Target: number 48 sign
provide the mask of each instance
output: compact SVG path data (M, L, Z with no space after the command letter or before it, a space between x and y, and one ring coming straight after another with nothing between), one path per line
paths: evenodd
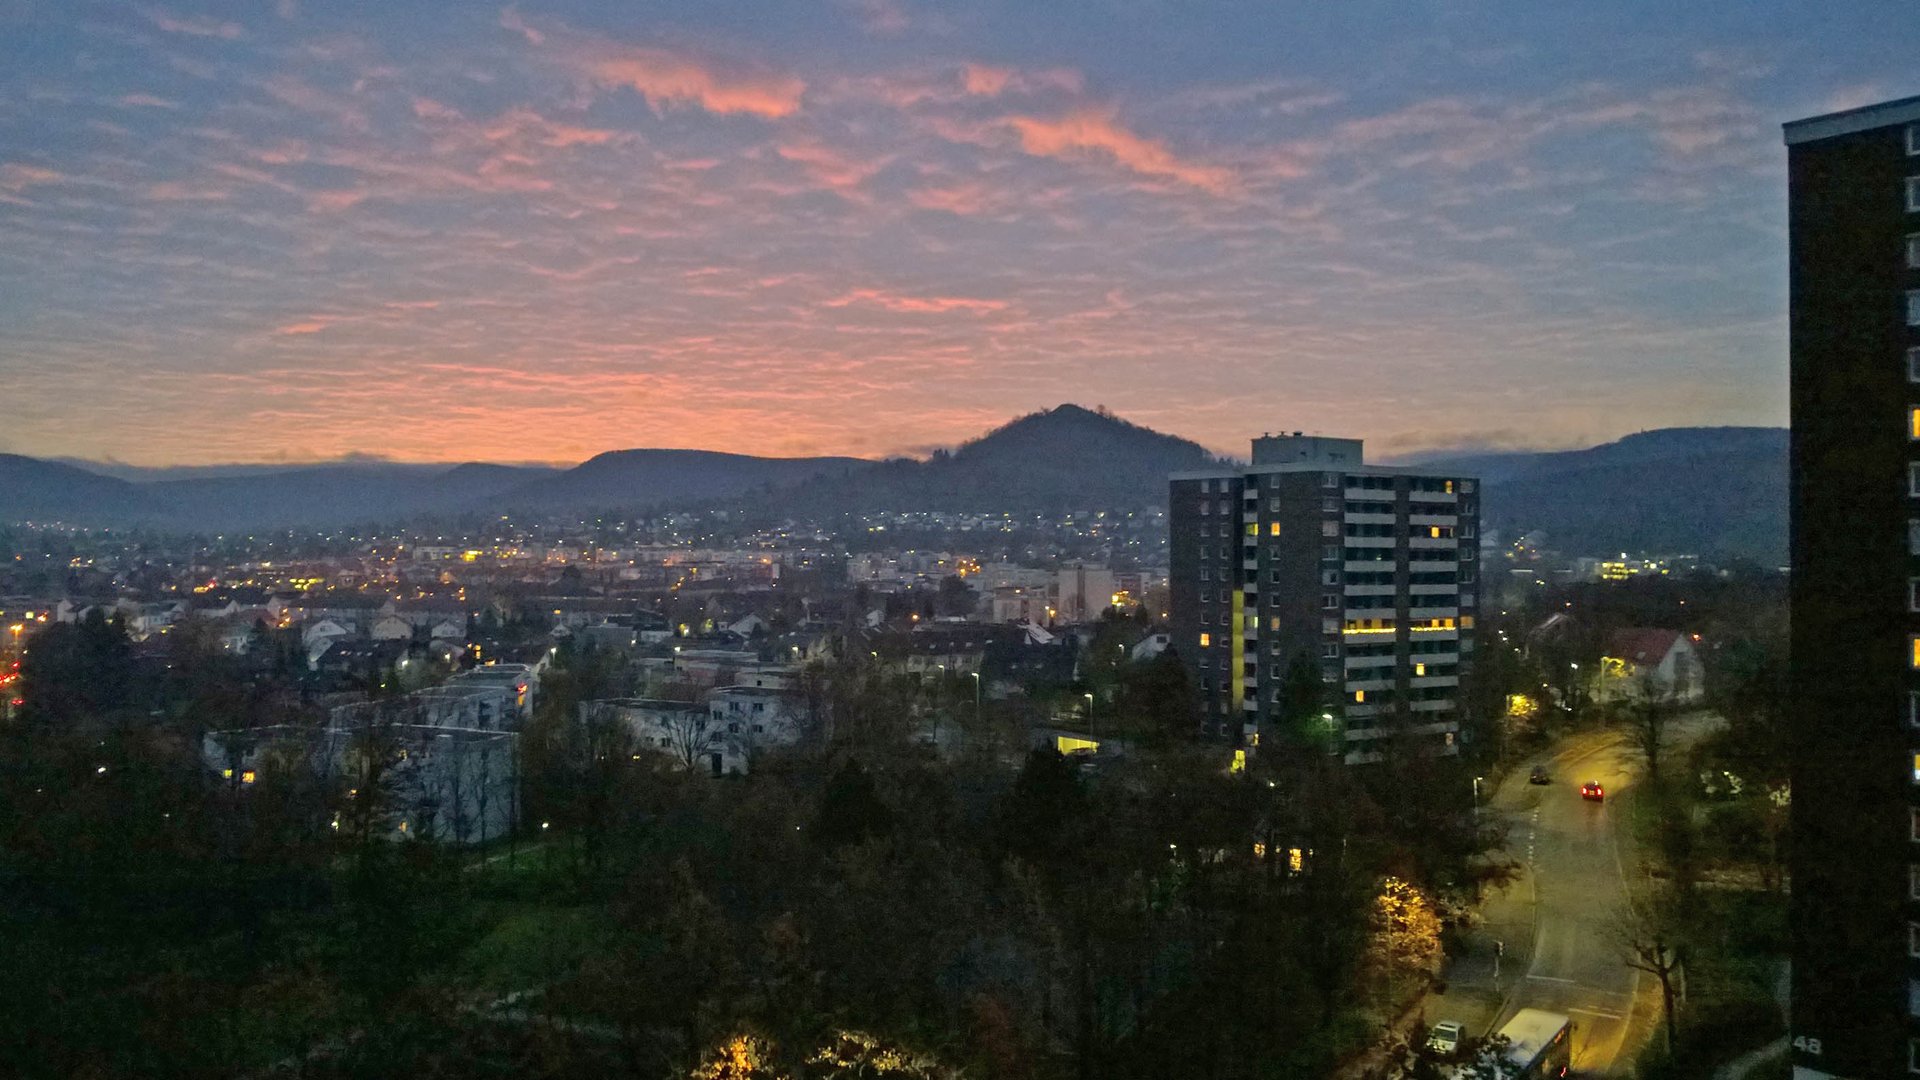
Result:
M1795 1036L1791 1044L1794 1049L1811 1055L1818 1056L1822 1054L1822 1044L1820 1039L1806 1036Z

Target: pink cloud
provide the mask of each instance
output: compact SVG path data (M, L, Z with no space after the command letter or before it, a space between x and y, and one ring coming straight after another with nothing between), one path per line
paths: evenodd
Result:
M19 192L31 186L57 183L67 179L66 175L56 171L35 166L13 163L0 166L0 188L12 192Z
M330 321L324 319L316 318L277 327L274 333L281 336L299 336L315 334L324 330L330 325Z
M1018 134L1023 150L1031 155L1067 160L1083 160L1089 155L1106 156L1135 173L1170 179L1217 195L1229 193L1235 186L1235 177L1229 170L1182 160L1159 141L1142 137L1119 124L1111 112L1081 109L1052 120L1016 115L1004 121Z
M960 311L980 314L1001 311L1009 307L1007 301L964 297L923 297L895 294L872 288L860 288L823 302L825 307L838 308L860 305L876 306L890 311L921 314L932 314Z
M812 178L820 184L850 198L860 195L859 189L864 182L885 167L888 159L870 160L854 159L825 145L813 142L783 144L776 149L782 159L801 165Z
M1078 94L1083 88L1083 79L1079 72L1063 68L1029 72L977 63L969 63L964 66L961 80L966 91L969 95L994 97L1011 90L1017 92L1032 92L1049 89Z
M148 185L145 192L149 199L166 202L203 201L222 201L229 198L227 190L193 185L188 183L175 181L164 181Z
M989 189L984 185L976 183L965 183L946 187L913 189L907 193L908 199L916 205L924 209L943 211L963 216L969 216L988 212L991 195Z
M626 45L560 28L535 29L509 7L502 15L501 26L519 32L535 47L552 44L551 56L593 84L605 88L628 88L642 95L654 109L691 104L716 114L742 113L773 119L790 115L798 109L807 84L797 77L654 47Z
M178 103L142 93L127 94L118 99L118 104L127 107L146 107L170 109L179 109Z
M527 140L552 148L562 148L579 145L601 146L620 140L624 133L611 130L577 126L550 120L529 108L519 107L501 115L480 132L489 142L510 143Z
M337 212L347 210L365 200L369 195L367 191L354 189L319 190L310 194L307 199L308 210L316 212Z
M243 36L244 30L235 23L195 16L179 17L157 8L143 8L143 13L158 28L169 33L234 40Z

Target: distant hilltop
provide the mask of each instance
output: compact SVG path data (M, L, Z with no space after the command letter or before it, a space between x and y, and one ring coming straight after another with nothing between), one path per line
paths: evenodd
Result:
M195 532L391 523L423 517L522 512L649 511L722 505L748 499L755 510L801 518L880 510L1026 514L1089 508L1137 508L1164 502L1168 474L1225 464L1196 442L1136 425L1104 411L1066 404L1019 418L928 460L872 461L849 457L773 458L692 450L634 449L607 452L570 468L470 463L448 467L359 461L295 467L254 466L171 479L167 470L112 470L0 453L0 520L143 526ZM1508 534L1543 529L1558 549L1581 554L1628 551L1737 555L1769 562L1785 561L1788 432L1774 428L1678 428L1644 432L1586 450L1427 457L1420 468L1480 476L1484 483L1483 522Z

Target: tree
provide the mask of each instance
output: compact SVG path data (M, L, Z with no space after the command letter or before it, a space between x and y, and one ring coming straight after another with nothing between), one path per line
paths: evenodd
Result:
M1371 908L1368 960L1374 971L1385 979L1389 1008L1397 1005L1396 988L1402 974L1424 978L1431 976L1441 951L1440 923L1428 898L1419 888L1395 876L1382 879Z
M1679 708L1675 692L1669 683L1650 673L1635 679L1624 708L1631 739L1646 761L1649 779L1657 784L1660 778L1660 766L1668 727Z
M857 761L849 759L835 774L823 794L812 830L813 840L824 849L831 850L887 835L892 830L892 813L878 795L872 778Z
M1648 911L1626 906L1616 912L1609 927L1609 935L1626 966L1654 975L1661 988L1667 1054L1671 1055L1675 1045L1677 1026L1675 1002L1677 985L1685 966L1684 940L1673 906L1663 901L1656 901L1656 906Z

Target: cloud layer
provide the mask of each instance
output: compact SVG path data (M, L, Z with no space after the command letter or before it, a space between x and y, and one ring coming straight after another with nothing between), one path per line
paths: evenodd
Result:
M1367 22L1364 13L1251 11L1200 21L1139 9L1124 28L1090 10L940 6L896 0L763 5L752 23L692 5L668 22L611 2L577 1L356 16L285 2L247 17L168 2L119 15L1 15L0 93L0 450L157 464L374 454L413 459L569 459L628 445L878 455L963 439L1016 413L1078 400L1236 452L1250 435L1284 427L1359 435L1401 453L1461 440L1562 446L1662 425L1784 422L1783 185L1776 123L1837 101L1900 94L1920 27L1884 25L1864 44L1844 14L1756 21L1682 12L1657 27L1592 9L1553 24Z

